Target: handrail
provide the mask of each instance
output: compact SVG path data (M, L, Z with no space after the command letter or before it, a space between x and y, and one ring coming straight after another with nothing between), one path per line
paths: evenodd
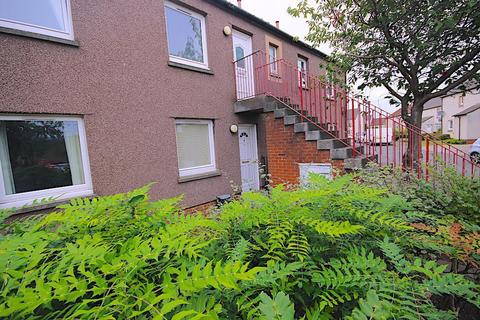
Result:
M396 118L391 114L339 86L328 82L320 76L315 76L284 59L270 60L263 50L259 50L233 62L236 76L237 99L241 100L251 98L258 95L267 95L273 97L298 114L305 121L311 123L334 138L338 139L346 146L352 147L353 156L365 156L369 159L376 159L381 165L400 166L428 179L430 164L441 170L440 158L445 164L454 165L464 175L468 174L472 176L480 174L480 166L472 162L467 153L432 136L421 129ZM409 133L407 139L403 135L404 131ZM398 129L402 136L396 135ZM272 71L272 65L276 68Z

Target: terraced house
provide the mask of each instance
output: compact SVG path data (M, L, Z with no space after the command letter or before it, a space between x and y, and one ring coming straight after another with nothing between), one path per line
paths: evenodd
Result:
M240 6L221 0L122 1L38 0L0 0L0 208L25 206L40 198L52 198L58 201L80 196L103 195L126 191L156 181L152 194L159 198L185 194L185 208L211 203L219 195L232 193L231 184L241 186L243 190L257 190L265 184L261 171L270 173L274 182L295 182L309 170L331 174L332 166L343 168L343 159L350 157L352 149L339 145L340 140L323 139L322 133L299 119L298 115L282 108L286 101L256 94L261 90L293 90L303 99L315 95L305 73L323 75L326 55L245 11ZM327 130L339 130L344 124L333 119L345 112L345 104L340 102L325 115ZM332 89L327 86L317 97L332 97Z

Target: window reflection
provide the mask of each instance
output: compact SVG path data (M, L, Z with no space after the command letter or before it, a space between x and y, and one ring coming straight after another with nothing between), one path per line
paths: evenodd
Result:
M235 49L235 54L237 62L236 64L238 68L245 68L245 59L241 59L245 57L244 50L242 47L238 46Z
M187 14L171 8L167 6L166 11L167 27L169 51L170 54L178 57L203 63L204 62L202 36L202 24L200 20Z
M81 153L78 125L78 121L40 121L36 120L28 121L12 121L0 121L0 161L6 194L12 194L75 185L85 183Z
M66 24L64 20L64 12L65 0L0 0L0 19L14 21L61 31L66 31Z

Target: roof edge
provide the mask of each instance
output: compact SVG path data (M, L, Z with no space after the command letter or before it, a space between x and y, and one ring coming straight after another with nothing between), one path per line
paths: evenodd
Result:
M291 43L327 60L329 59L329 55L321 51L302 41L296 39L292 36L284 31L281 30L260 18L239 7L236 5L225 0L203 0L214 5L243 19L253 23L262 28L267 30L272 33L290 42Z
M476 104L475 104L453 115L453 117L459 117L467 115L480 109L480 103Z

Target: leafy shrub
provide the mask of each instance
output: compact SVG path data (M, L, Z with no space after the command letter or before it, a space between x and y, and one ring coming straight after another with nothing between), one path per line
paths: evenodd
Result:
M451 138L450 134L441 134L437 137L441 140L446 140Z
M450 254L455 247L437 241L429 231L414 226L424 221L424 215L400 195L391 195L387 188L362 184L357 177L346 176L330 181L315 175L307 188L287 191L281 186L273 188L270 193L244 193L240 200L228 203L211 216L183 214L178 208L180 198L152 201L148 199L148 186L128 193L88 200L74 200L46 217L19 222L5 227L0 240L0 267L2 274L0 293L0 318L76 319L81 318L115 319L119 318L158 319L358 319L455 319L454 311L438 310L430 299L432 295L454 295L479 306L479 286L460 275L444 272L447 267L429 259L429 254ZM432 224L442 221L431 217Z
M392 170L387 167L381 168L375 165L372 165L362 173L362 181L372 186L386 188L391 192L397 195L404 197L417 210L431 214L437 217L443 217L451 215L458 219L466 221L473 224L480 224L480 179L473 179L469 177L460 175L454 168L447 166L441 170L430 170L429 180L428 181L415 175L410 175L400 169Z
M444 139L443 141L448 144L466 144L466 140L453 138L447 138L449 139Z

